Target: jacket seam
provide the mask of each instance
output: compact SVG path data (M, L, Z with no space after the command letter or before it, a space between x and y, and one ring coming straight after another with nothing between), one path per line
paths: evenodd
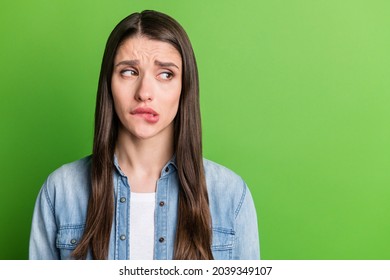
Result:
M44 189L45 194L45 198L53 215L54 217L55 213L54 207L50 199L47 187L47 183L46 182Z
M247 189L246 190L246 186L247 185L243 184L243 190L238 206L235 212L235 219L236 219L240 211L245 198Z

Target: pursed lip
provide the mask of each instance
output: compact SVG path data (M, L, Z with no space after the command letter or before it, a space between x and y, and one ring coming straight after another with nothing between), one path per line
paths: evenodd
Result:
M158 113L156 112L152 109L148 107L140 107L135 109L130 112L132 115L141 114L150 114L154 116L158 116Z
M148 107L137 107L129 113L137 118L140 118L151 124L154 124L158 122L159 120L159 114L152 109Z

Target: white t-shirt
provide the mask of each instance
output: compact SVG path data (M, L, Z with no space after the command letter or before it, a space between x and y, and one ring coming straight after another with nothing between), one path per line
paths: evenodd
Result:
M154 225L155 197L155 193L136 193L132 192L130 200L130 260L153 260L154 254Z

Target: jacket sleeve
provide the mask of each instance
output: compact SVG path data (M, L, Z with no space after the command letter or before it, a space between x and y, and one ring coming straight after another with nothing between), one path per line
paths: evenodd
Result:
M48 188L48 180L47 180L40 191L36 201L33 215L29 247L29 259L34 260L51 260L60 259L60 255L58 250L56 247L56 239L57 227L55 217L55 211L54 206L50 198Z
M256 260L260 259L260 244L258 230L257 216L256 211L252 197L248 187L244 184L243 190L239 205L236 210L235 214L236 216L235 220L236 242L233 252L233 259L246 260Z

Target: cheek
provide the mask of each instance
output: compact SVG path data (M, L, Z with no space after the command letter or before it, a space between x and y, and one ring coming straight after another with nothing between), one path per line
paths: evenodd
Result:
M179 82L175 87L175 88L172 93L173 93L171 97L171 100L172 104L178 105L179 104L182 88L181 82Z
M179 99L177 100L175 100L175 102L171 104L170 111L170 118L172 122L176 117L178 113L179 107Z
M175 117L176 114L178 109L181 93L181 83L177 83L173 84L174 83L166 85L165 85L159 89L159 94L155 95L157 96L157 104L159 103L160 110L161 109L163 109L169 118Z
M177 93L173 94L169 100L168 108L170 108L171 113L175 116L178 110L180 99L181 94L180 91Z
M122 112L125 107L126 107L127 95L126 93L120 85L113 79L112 82L111 88L112 96L116 113L119 115L121 110Z
M116 114L123 123L124 119L126 112L126 107L124 97L113 92L112 94L114 106L114 110Z

